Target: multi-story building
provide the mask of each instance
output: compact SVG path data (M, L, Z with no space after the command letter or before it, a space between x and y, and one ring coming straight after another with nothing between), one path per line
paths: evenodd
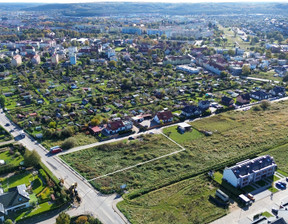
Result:
M51 62L52 64L57 65L59 62L59 58L58 54L53 54L51 58Z
M31 60L32 63L35 64L40 64L41 60L39 55L37 53L36 56L35 54Z
M264 155L251 160L250 159L240 162L233 166L228 168L225 168L223 174L223 180L225 180L235 187L240 188L244 187L252 183L259 181L264 178L267 177L274 175L275 169L276 171L277 166L274 161L273 157L269 155Z
M141 35L142 33L142 29L135 27L123 27L122 29L122 33L131 34L136 34Z
M70 54L70 64L72 65L76 65L77 61L77 57L76 54L72 54L71 56Z
M22 57L19 55L15 55L11 61L11 65L15 67L17 67L21 65L22 63Z

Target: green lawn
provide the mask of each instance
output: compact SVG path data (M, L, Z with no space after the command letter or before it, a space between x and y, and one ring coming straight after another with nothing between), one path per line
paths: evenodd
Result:
M267 189L273 193L279 192L277 191L279 190L274 187L272 186L269 188Z
M27 186L31 185L30 184L31 181L32 185L32 189L35 194L37 194L42 191L44 187L42 181L38 176L39 175L34 176L29 172L24 172L26 173L17 174L3 180L2 184L2 188L6 191L10 188L15 187L19 185L24 184Z
M40 204L36 206L37 207L33 209L31 208L23 210L25 211L20 211L20 212L16 214L16 216L15 220L18 221L22 219L23 217L27 218L49 210L54 208L57 207L57 203L46 202L41 204Z
M188 223L208 223L226 214L228 212L224 209L216 206L208 201L209 195L215 195L217 187L211 184L208 178L201 174L200 176L183 181L177 183L149 193L132 200L123 201L117 204L117 206L128 218L131 223L136 223L140 224L145 223L179 223L183 224Z
M119 47L115 48L116 53L117 52L121 52L120 51L126 48L123 47Z
M198 139L203 137L204 135L198 131L192 128L191 131L188 131L183 134L179 133L177 129L178 126L176 125L164 129L163 132L165 134L175 141L180 144L193 140Z
M21 155L17 157L14 153L14 155L10 155L10 153L8 149L7 151L0 153L0 160L4 160L7 165L9 164L15 166L19 166L20 162L23 161L23 156ZM1 171L1 167L0 165L0 169Z
M222 182L223 174L222 174L218 171L214 173L214 180L219 184L223 183Z
M264 212L260 215L267 217L267 218L272 217L274 217L272 214L267 211Z

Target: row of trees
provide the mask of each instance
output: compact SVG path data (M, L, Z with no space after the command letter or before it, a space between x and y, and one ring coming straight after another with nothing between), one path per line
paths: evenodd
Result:
M88 216L82 215L77 218L73 224L101 224L101 223L98 219L93 217L94 216ZM56 219L56 224L72 224L72 221L70 216L66 213L63 212L59 214L59 215ZM6 223L9 224L11 223Z

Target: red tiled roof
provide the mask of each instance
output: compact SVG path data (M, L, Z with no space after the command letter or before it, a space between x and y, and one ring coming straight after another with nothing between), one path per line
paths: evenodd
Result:
M94 126L96 127L92 127L89 129L95 133L101 132L103 130L98 126Z
M161 120L168 120L172 118L173 116L171 112L172 111L166 111L162 112L158 112L157 115L158 119Z
M107 128L107 129L112 130L116 130L120 128L125 127L122 121L115 121L108 123Z

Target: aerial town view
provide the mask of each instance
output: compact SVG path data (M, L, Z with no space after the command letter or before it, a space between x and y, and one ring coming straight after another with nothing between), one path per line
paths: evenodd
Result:
M158 2L150 1L73 1L0 1L0 223L7 224L151 224L288 224L288 1L241 2L209 1Z

